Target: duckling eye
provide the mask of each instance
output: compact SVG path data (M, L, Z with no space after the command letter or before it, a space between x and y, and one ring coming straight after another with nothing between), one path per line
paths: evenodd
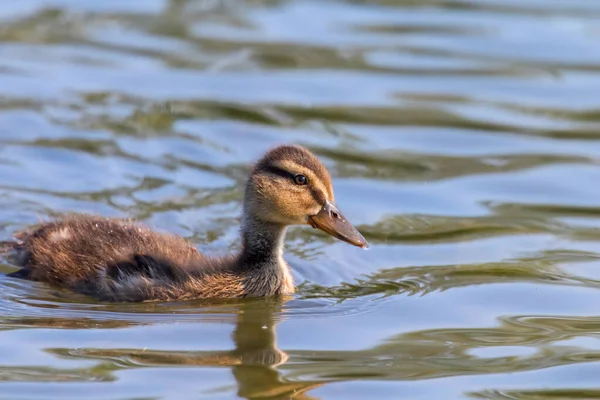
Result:
M307 184L307 180L306 176L302 175L303 174L298 174L293 177L294 183L298 185L305 185Z

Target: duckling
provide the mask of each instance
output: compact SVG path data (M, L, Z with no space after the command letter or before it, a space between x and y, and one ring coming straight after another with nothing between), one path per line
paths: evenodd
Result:
M292 225L309 225L357 247L366 248L368 243L336 206L329 172L316 156L305 148L297 145L282 145L267 152L254 166L245 187L241 229L241 250L237 253L218 257L201 254L191 242L179 236L155 232L133 220L109 218L83 214L72 215L47 223L32 231L19 233L8 246L12 261L22 268L10 276L44 282L105 301L128 302L184 300L206 298L227 298L254 297L293 294L295 290L290 268L283 258L283 246L286 227Z

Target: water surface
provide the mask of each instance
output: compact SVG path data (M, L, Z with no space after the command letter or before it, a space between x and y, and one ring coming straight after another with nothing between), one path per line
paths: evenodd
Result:
M427 1L187 0L26 0L4 4L0 13L0 241L39 221L72 211L138 218L156 228L194 239L200 250L215 253L236 248L243 183L250 163L276 143L300 143L315 151L332 171L338 204L372 244L366 252L302 227L291 228L285 251L300 287L294 300L284 303L272 300L154 304L105 304L65 291L0 275L0 399L430 399L600 399L600 38L600 3L586 0L431 0ZM1 273L15 269L0 263Z

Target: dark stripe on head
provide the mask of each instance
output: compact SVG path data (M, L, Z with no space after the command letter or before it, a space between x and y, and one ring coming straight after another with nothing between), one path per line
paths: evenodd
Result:
M260 170L279 176L289 179L293 179L295 175L283 169L270 165L266 165Z
M326 200L333 200L333 191L329 174L326 168L316 156L306 149L300 146L294 145L284 145L272 149L266 153L264 157L258 161L255 167L254 172L261 171L288 178L293 179L294 175L303 171L294 171L292 166L283 170L280 164L290 163L309 171L315 176L314 179L309 176L309 185L315 185L319 186L318 193L313 193L313 197L322 204ZM312 179L318 181L318 183L310 181Z

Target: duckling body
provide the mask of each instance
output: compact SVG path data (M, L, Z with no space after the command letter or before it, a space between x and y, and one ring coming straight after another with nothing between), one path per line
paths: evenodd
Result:
M23 268L11 276L45 282L107 301L163 301L202 298L231 298L251 296L289 295L294 293L294 282L288 265L283 258L283 245L286 227L293 224L308 224L357 246L365 247L366 243L357 230L348 223L333 203L333 193L327 171L314 155L300 146L280 146L267 153L255 166L246 186L241 234L242 247L239 253L217 257L206 256L198 252L194 245L182 237L156 232L134 221L87 215L74 215L44 224L38 229L16 235L17 241L9 245L12 261Z
M261 263L251 264L244 261L242 254L211 257L203 255L188 241L182 237L156 232L134 221L87 215L74 215L45 225L29 234L21 235L23 242L15 247L12 258L25 267L13 276L45 282L108 301L160 301L223 297L265 296L294 293L294 283L288 267L266 258Z

